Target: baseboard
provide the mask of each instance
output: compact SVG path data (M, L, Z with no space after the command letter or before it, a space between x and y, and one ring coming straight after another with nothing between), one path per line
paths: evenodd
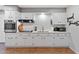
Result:
M5 44L5 42L0 42L0 44Z
M72 48L70 46L70 48L75 54L79 54L79 52L78 52Z

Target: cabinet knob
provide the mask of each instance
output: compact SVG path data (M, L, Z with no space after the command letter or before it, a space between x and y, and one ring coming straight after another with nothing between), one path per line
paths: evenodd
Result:
M23 38L26 39L28 38Z

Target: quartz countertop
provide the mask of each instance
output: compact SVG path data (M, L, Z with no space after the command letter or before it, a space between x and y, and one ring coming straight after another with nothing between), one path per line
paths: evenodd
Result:
M26 33L33 34L48 34L59 33L70 33L68 32L59 32L55 31L49 32L40 32L34 31L36 32L16 32L19 33L24 33L28 34Z

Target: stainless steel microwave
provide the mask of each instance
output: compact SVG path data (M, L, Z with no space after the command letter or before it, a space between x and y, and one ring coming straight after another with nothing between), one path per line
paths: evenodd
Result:
M66 32L66 27L54 27L54 31L62 32Z

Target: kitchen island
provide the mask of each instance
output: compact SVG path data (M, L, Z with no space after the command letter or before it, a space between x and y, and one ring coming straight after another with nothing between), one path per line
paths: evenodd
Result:
M19 32L15 33L7 33L5 34L6 44L5 43L6 47L10 48L8 47L15 47L13 48L20 47L69 47L70 43L70 38L71 40L70 33L66 32L31 32L33 33L29 32Z

